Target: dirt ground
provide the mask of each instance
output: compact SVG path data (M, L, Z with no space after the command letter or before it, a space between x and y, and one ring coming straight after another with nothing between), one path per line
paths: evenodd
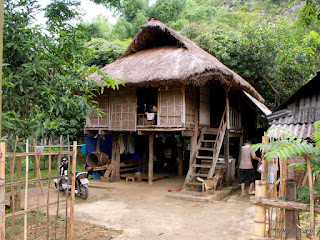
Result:
M76 219L84 219L91 223L101 224L109 228L123 231L123 233L114 239L137 239L141 240L146 239L204 239L249 239L253 231L253 225L254 207L249 204L249 196L241 197L239 191L221 201L210 203L193 202L181 200L171 199L166 196L168 189L175 190L181 188L184 178L174 178L168 178L157 181L151 186L145 182L139 183L125 182L104 184L108 189L91 188L90 192L93 196L85 202L77 202L75 213ZM102 193L101 199L95 192Z
M199 239L203 240L210 239L250 239L253 232L253 228L254 206L250 205L249 200L249 196L241 197L238 191L223 200L211 203L195 202L172 199L166 196L169 189L173 191L181 188L184 178L174 177L171 177L156 181L151 187L146 182L136 183L122 181L117 183L106 183L102 184L95 180L89 180L95 187L89 187L89 198L86 200L76 198L75 212L75 220L81 221L95 225L101 225L110 230L119 233L112 236L100 236L99 239L133 240L137 239L141 240L160 239L180 239L187 240ZM36 206L36 189L29 189L28 197L30 202L28 207ZM52 185L50 191L50 202L57 201L57 192ZM46 196L40 197L40 202L46 201ZM61 205L61 213L66 212ZM53 213L57 210L51 207L51 212ZM88 232L88 239L93 239ZM60 198L64 196L60 192Z

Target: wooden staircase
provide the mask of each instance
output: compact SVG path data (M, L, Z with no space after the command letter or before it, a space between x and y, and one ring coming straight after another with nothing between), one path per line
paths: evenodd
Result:
M195 178L199 177L204 179L208 179L212 178L218 164L218 159L227 126L225 119L225 111L222 116L220 124L219 129L215 128L203 128L200 135L193 159L193 163L187 174L183 187L184 191L191 188L201 188L202 183L201 183Z

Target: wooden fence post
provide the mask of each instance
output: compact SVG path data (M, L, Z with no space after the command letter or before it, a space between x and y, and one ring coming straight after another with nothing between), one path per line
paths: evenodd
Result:
M300 232L297 226L298 222L298 216L297 211L293 210L287 210L286 208L285 213L285 239L300 239ZM297 191L296 184L297 186L296 180L286 180L285 183L285 200L288 201L292 201L296 202L297 198Z
M254 236L257 237L265 237L266 211L266 207L262 205L257 205L255 206L254 225ZM267 182L262 180L256 180L255 183L255 196L258 197L266 198L267 196Z
M6 143L2 142L0 144L0 205L1 217L0 221L1 229L1 233L0 238L1 240L5 239L5 184L5 144Z

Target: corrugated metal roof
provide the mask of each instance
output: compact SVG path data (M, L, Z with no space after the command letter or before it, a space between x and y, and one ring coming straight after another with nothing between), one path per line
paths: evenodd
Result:
M268 132L268 136L270 137L277 138L279 137L279 132L277 129L277 128L281 128L287 131L290 131L294 133L298 138L302 138L304 139L309 138L313 138L313 134L315 131L315 129L312 123L308 123L304 124L274 124L270 127L272 128L276 128Z
M243 92L249 99L263 114L267 116L272 113L265 105L257 100L248 93L247 92L243 90Z

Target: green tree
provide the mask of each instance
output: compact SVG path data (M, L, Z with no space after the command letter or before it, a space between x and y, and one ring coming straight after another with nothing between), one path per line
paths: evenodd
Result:
M186 5L186 0L182 1L178 0L160 0L162 1L157 1L152 7L151 15L156 18L165 23L169 25L173 22L178 20L180 17Z
M88 66L96 65L97 67L101 68L108 64L113 62L119 58L121 57L121 56L125 51L132 40L133 39L128 39L125 41L116 40L110 41L104 39L98 38L93 38L91 41L86 44L86 47L93 49L94 54L91 58L87 63Z
M85 46L84 38L85 30L80 27L74 27L66 23L63 14L57 16L53 14L55 6L60 9L61 5L49 5L47 9L51 13L46 16L50 16L46 35L38 26L32 26L34 15L40 8L35 0L5 1L4 48L3 89L3 134L10 136L16 134L23 138L28 136L32 133L36 136L44 136L54 132L58 134L66 134L63 128L60 129L61 124L75 127L78 134L82 132L86 111L95 108L91 99L93 90L97 90L98 86L93 82L87 80L87 75L96 70L96 68L83 67L92 54ZM117 82L105 76L105 80L115 88ZM55 18L54 22L51 17Z
M112 34L111 33L112 29L112 25L108 23L108 18L100 15L93 19L94 20L90 23L81 23L87 30L88 33L86 37L86 40L89 41L93 38L97 38L110 39L112 38Z

